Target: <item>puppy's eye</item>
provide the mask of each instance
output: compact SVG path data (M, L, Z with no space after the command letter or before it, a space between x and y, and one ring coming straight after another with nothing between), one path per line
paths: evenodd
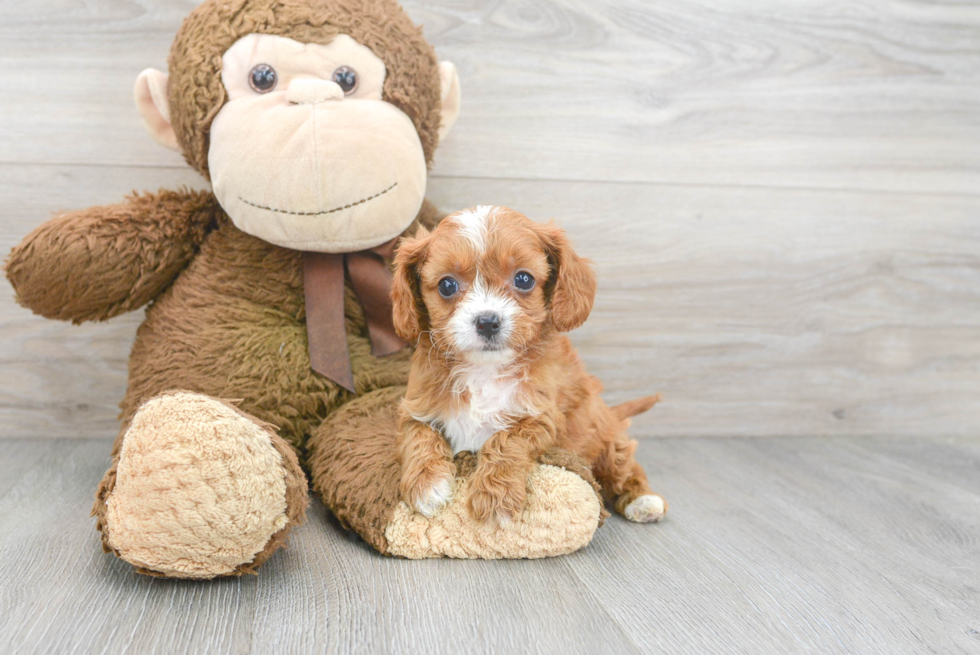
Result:
M278 81L276 71L270 66L266 64L259 64L252 68L249 74L249 83L252 89L258 93L268 93L274 89Z
M521 271L516 274L514 280L514 284L517 289L524 291L529 291L534 287L535 283L534 277L526 271Z
M356 71L346 66L342 66L335 71L332 78L334 82L338 84L346 95L350 95L356 90L358 83L358 77Z
M446 299L450 298L456 294L458 290L458 284L456 280L451 277L445 277L438 283L438 290L441 296Z

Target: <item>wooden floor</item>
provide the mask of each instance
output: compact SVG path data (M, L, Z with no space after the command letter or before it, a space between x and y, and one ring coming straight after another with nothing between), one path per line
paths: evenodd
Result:
M643 442L638 455L672 507L663 524L638 526L613 516L586 549L567 557L536 561L411 561L382 558L336 524L315 500L309 522L293 533L291 547L275 555L256 577L197 583L139 577L126 564L102 553L87 510L106 463L109 440L8 440L0 448L0 651L8 653L491 653L810 653L829 654L980 653L980 440L830 439L788 437L776 439L668 439Z

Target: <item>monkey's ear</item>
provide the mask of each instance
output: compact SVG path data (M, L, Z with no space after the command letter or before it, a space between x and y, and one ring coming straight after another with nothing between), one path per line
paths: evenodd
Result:
M141 72L137 79L134 91L135 101L144 123L151 135L159 144L176 151L181 151L175 132L170 121L170 117L168 93L168 75L158 70L150 68Z
M420 282L418 276L418 267L425 258L429 240L429 232L421 225L413 238L404 238L399 242L394 260L394 268L391 295L393 310L393 323L396 331L405 341L412 342L418 338L422 330L426 328L426 309L421 295Z
M459 115L461 100L460 84L455 66L449 62L440 62L439 68L441 83L441 101L440 124L438 135L440 142L446 137Z

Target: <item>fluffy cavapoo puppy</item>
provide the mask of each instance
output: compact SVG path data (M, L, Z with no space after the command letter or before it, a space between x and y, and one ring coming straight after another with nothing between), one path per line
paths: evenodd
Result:
M628 417L650 409L659 399L654 395L609 408L600 397L601 383L587 373L565 334L585 322L593 305L597 280L589 262L574 253L564 232L552 224L540 225L509 208L482 206L452 214L430 233L423 231L398 245L392 294L395 328L406 341L418 340L405 399L401 405L397 451L402 468L401 491L405 500L422 514L432 517L451 499L455 470L453 454L464 451L478 452L478 465L471 482L468 508L475 518L507 521L519 515L525 505L526 479L540 454L553 445L572 450L586 461L619 513L636 522L661 520L667 507L663 499L651 491L645 473L633 457L636 443L627 437Z

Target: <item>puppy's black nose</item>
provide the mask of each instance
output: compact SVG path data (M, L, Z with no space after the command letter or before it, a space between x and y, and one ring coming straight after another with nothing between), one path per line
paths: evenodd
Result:
M500 319L498 315L494 314L482 314L476 318L475 323L478 334L485 339L491 339L499 332L500 326Z

